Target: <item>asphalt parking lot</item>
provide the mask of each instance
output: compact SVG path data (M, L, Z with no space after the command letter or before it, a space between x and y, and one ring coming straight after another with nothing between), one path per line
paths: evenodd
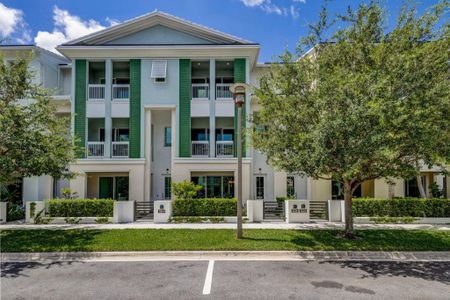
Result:
M341 262L271 261L130 261L109 262L77 261L76 262L22 263L1 263L1 300L11 299L450 299L450 262Z

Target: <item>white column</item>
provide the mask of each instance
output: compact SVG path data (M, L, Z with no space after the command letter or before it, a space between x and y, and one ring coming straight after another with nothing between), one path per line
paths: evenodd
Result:
M214 157L216 156L215 149L215 102L216 94L215 96L216 88L216 83L215 85L216 77L216 72L215 59L210 59L209 63L210 65L209 75L210 79L210 118L209 122L210 126L210 157Z
M105 158L110 158L111 156L112 129L111 108L111 101L112 97L111 93L112 89L112 62L110 58L105 61L105 145L104 152Z
M150 191L151 169L151 133L152 115L150 109L146 109L145 112L144 138L145 144L145 151L144 155L145 159L144 178L144 201L150 201L151 189Z

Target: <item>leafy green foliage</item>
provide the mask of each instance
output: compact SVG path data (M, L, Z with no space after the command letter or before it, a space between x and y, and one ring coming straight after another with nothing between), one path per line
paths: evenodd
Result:
M446 217L450 217L450 199L433 199L411 198L382 199L370 198L360 198L358 199L354 199L352 204L355 217L437 217L441 218Z
M350 9L330 22L325 7L321 15L321 20L311 28L311 34L300 42L297 53L286 53L280 57L282 64L274 65L269 73L261 79L260 86L255 92L262 109L253 117L251 134L254 147L266 155L270 164L287 172L342 182L346 203L346 229L349 234L353 231L351 204L352 194L364 181L381 178L410 178L418 175L422 164L446 167L450 160L450 85L448 77L448 57L450 27L445 19L447 0L420 16L414 7L404 6L397 19L397 23L390 32L385 32L385 12L378 0L360 4L357 12ZM336 21L340 22L340 26L329 26Z
M61 199L46 200L46 205L48 210L48 214L52 217L65 217L69 218L82 217L113 217L113 212L114 200L110 199L77 199L73 200Z
M173 212L173 216L236 216L237 210L237 203L236 199L223 198L206 198L204 199L177 199L173 201L172 206Z
M442 198L445 194L445 190L440 188L439 186L436 182L432 182L429 187L431 191L432 196L435 198Z
M8 203L7 212L7 222L12 221L25 219L25 210L23 207L23 206L11 203Z
M56 108L50 101L50 91L32 82L33 74L28 70L29 58L18 58L8 65L0 56L0 182L7 184L16 182L19 178L46 174L58 178L70 176L66 171L66 166L74 159L74 149L69 130L69 119L55 115Z
M224 217L201 217L195 216L193 217L177 216L175 217L171 217L169 220L170 223L218 223L223 223L224 221Z
M197 196L197 192L203 189L203 187L194 183L190 181L184 180L186 181L178 182L172 182L172 193L175 197L175 199L192 199L196 197Z
M377 224L409 224L413 223L419 219L420 218L410 217L371 217L370 220L371 221Z

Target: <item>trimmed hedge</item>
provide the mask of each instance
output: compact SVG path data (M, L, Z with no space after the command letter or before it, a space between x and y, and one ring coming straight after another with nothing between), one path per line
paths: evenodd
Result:
M173 216L236 216L237 212L237 199L221 198L206 198L204 199L175 200L174 200L172 204Z
M404 198L390 199L368 198L357 198L352 201L353 213L354 217L441 217L450 217L450 199L432 198L428 199L418 198Z
M110 199L75 199L71 200L67 199L52 199L46 201L47 211L50 217L112 217L113 215L114 200Z

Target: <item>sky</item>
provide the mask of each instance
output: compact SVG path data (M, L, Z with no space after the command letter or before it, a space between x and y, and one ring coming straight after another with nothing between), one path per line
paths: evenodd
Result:
M55 52L54 47L65 42L150 12L156 9L199 24L261 44L259 62L275 61L277 56L283 53L285 49L294 50L300 38L306 36L308 32L308 25L317 21L323 0L139 0L0 0L0 40L6 39L6 43L13 44L34 44ZM348 6L355 8L361 3L368 0L333 0L328 5L329 13L333 15L344 12ZM383 0L383 6L388 10L388 16L386 22L386 28L392 27L402 4L402 0ZM423 12L426 8L439 2L438 0L421 0L417 5L419 12Z

